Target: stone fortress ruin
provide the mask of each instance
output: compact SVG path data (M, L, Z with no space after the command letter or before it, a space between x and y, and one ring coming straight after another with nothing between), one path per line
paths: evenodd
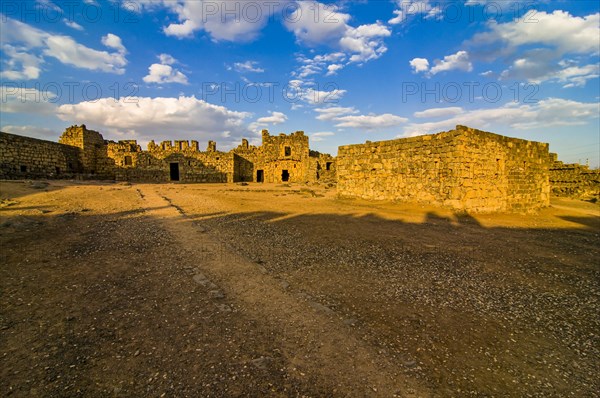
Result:
M568 165L558 161L556 154L550 154L548 144L507 137L462 126L450 131L435 134L339 147L337 157L310 150L308 137L301 130L291 134L270 135L266 129L262 131L261 146L251 146L245 138L238 147L227 152L219 151L214 141L209 141L205 151L201 151L198 141L163 141L158 145L152 140L144 151L135 140L113 141L105 140L100 133L80 125L67 128L58 143L0 132L0 179L33 179L44 178L89 179L158 183L171 182L196 183L233 183L237 182L274 183L337 183L338 196L377 200L399 200L440 205L459 211L482 212L530 212L549 205L550 194L581 198L600 197L600 171L576 164Z

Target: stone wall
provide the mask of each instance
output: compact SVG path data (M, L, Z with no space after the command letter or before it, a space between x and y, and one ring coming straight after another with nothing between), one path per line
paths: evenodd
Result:
M557 154L551 154L551 164L549 172L553 195L561 197L567 197L579 199L600 199L600 170L590 170L588 166L575 163L573 164L566 164L557 160Z
M263 181L271 183L280 182L305 182L314 180L316 176L309 176L309 140L302 130L288 135L282 134L275 136L271 136L267 130L262 130L262 144L254 161L255 177L255 181L260 170L262 170L263 176Z
M87 178L100 179L115 179L115 161L108 156L108 141L105 141L99 132L87 129L85 125L79 126L72 126L66 129L59 139L59 143L80 148L80 160L83 166L83 172Z
M339 147L337 160L338 192L340 196L356 197L379 200L396 200L420 202L445 206L457 210L490 212L495 211L530 211L549 205L549 192L548 167L549 163L548 144L539 143L506 137L461 126L454 130L433 135Z
M0 132L0 179L73 178L78 174L83 172L83 166L81 162L81 150L78 148L48 141L31 138Z

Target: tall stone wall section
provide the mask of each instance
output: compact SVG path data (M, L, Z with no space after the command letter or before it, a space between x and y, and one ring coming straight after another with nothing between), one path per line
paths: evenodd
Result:
M287 181L292 182L305 182L310 180L314 180L317 176L309 176L309 139L302 131L298 131L289 135L283 134L272 136L266 130L262 130L262 145L254 163L255 173L262 169L264 176L264 182L274 183L277 182L285 182L287 174Z
M567 164L557 160L557 154L551 154L551 164L549 172L553 195L561 197L566 197L578 199L600 199L600 169L592 170L588 166L575 163L571 164Z
M499 211L527 212L549 205L548 154L548 145L540 143L506 137L457 125L456 130L431 135L339 147L337 160L338 194L342 196L381 200L399 200L442 205L456 210L490 212Z
M0 179L69 178L73 178L83 171L83 166L81 162L81 152L79 148L43 140L0 132Z

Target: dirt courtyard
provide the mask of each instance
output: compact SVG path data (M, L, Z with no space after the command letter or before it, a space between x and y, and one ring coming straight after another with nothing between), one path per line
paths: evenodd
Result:
M324 185L212 184L207 185L2 181L0 187L0 392L1 396L204 397L367 397L507 397L599 397L600 352L600 205L579 201L554 198L551 207L533 215L464 215L433 207L336 199L335 189Z

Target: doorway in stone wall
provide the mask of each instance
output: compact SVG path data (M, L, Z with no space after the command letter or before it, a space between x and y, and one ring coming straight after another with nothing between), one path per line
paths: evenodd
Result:
M283 170L282 173L282 182L288 182L289 180L289 174L288 170Z
M263 183L264 181L264 171L262 170L257 170L256 182L257 181L259 183Z
M180 180L179 163L170 163L170 180L173 181L178 181Z

